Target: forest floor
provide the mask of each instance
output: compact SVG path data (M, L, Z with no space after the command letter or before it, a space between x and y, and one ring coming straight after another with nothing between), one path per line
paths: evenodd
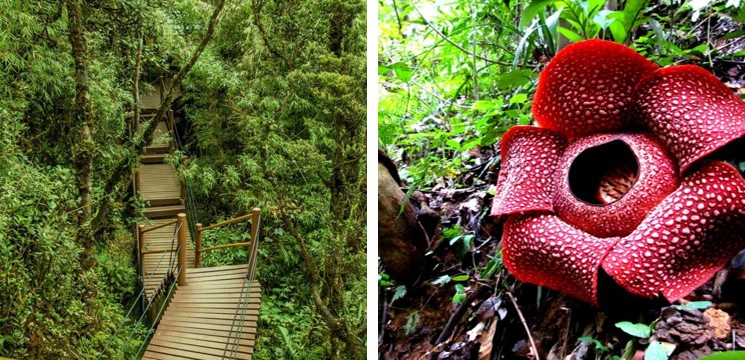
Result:
M415 285L401 289L394 285L380 287L378 303L379 325L379 356L383 359L615 359L642 359L649 344L656 341L673 350L668 359L697 359L712 352L745 348L745 251L740 253L729 265L710 281L676 304L645 301L621 293L607 294L599 309L558 292L519 282L502 268L499 247L503 221L488 216L493 196L489 192L496 183L499 166L497 144L489 149L472 149L466 162L474 165L450 182L441 182L425 193L430 198L430 207L441 215L443 236L432 244L423 265L424 272ZM715 60L713 69L718 77L739 95L745 95L745 61L739 60ZM633 337L615 324L625 321L640 325L642 332ZM745 48L745 39L741 38L713 45L735 49ZM711 30L726 33L733 30L724 23Z

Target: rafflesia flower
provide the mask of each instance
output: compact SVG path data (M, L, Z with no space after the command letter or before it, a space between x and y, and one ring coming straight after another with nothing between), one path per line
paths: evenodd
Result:
M733 166L715 159L711 154L745 135L745 103L715 77L700 67L687 65L660 68L628 47L602 40L589 40L570 45L556 55L541 74L533 105L533 114L538 126L515 126L504 135L501 146L502 165L491 214L495 216L507 215L502 241L504 265L520 280L561 291L584 301L598 305L598 274L601 269L628 292L646 298L663 297L673 303L704 283L745 246L745 180Z

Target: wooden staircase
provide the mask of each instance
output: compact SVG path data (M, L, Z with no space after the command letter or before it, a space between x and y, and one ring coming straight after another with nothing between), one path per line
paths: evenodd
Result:
M255 345L259 312L260 284L254 279L258 245L260 210L255 209L249 214L207 227L196 224L196 243L192 243L185 213L185 185L178 180L176 167L164 161L173 149L174 114L170 111L167 118L157 124L153 144L147 146L138 172L135 176L136 191L145 201L144 215L150 219L147 224L139 224L137 230L141 284L144 288L148 303L164 304L166 310L160 320L156 314L154 321L159 321L156 331L143 355L143 359L250 359ZM201 239L204 231L242 221L251 219L251 242L225 244L201 249ZM199 268L201 253L231 247L248 247L249 264L204 268ZM156 87L156 92L143 96L143 121L151 121L162 97L162 87ZM177 280L169 277L176 274Z

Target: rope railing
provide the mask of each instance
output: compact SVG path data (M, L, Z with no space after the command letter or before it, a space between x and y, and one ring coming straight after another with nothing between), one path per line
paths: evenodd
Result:
M136 328L133 328L129 335L124 343L126 347L123 350L118 358L121 359L125 351L129 349L130 343L135 332ZM150 301L147 306L142 313L140 317L136 323L141 323L148 311L151 306L154 302ZM174 286L177 282L172 281L169 287L168 297L169 296ZM147 332L150 334L154 328L155 322L153 322L148 328ZM169 269L167 278L175 274L174 273L175 269ZM180 276L183 272L180 265L178 268L178 276ZM180 251L182 244L177 247L177 251ZM144 344L147 341L143 341ZM166 304L165 300L163 303Z
M165 298L170 298L176 285L177 285L177 281L172 281L170 285L167 293ZM166 300L161 305L157 315L156 314L156 319L162 315L163 311L168 303ZM149 342L147 341L143 341L137 351L138 355L142 354L143 347ZM176 268L175 278L176 277L180 276L181 272L183 272L184 268L183 266ZM148 331L152 331L153 327L152 325Z

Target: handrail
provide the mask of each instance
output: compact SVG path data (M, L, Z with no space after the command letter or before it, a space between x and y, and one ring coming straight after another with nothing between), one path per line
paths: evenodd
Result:
M178 222L178 219L174 219L174 220L169 221L150 228L145 229L141 232L144 233L149 232L154 230L162 228L166 226L172 225Z
M159 250L151 250L143 251L142 250L141 255L154 254L170 252L175 252L175 250L171 249L163 249Z
M253 216L253 213L251 213L228 220L212 225L202 228L202 231L204 231L212 229L230 224L247 219ZM253 209L255 211L259 209Z
M258 234L258 227L260 219L260 208L253 208L251 213L246 215L241 216L206 227L202 227L201 223L196 223L195 252L195 267L199 269L201 261L201 253L210 251L222 248L226 248L244 246L249 247L249 258L252 249L248 246L256 242L256 237ZM230 224L247 219L251 217L251 241L231 244L224 244L202 249L201 245L202 241L202 233L205 231Z
M201 251L202 253L211 251L224 248L247 246L251 244L251 241L247 242L243 242L230 244L223 244L214 246L207 248L200 249L200 253Z

